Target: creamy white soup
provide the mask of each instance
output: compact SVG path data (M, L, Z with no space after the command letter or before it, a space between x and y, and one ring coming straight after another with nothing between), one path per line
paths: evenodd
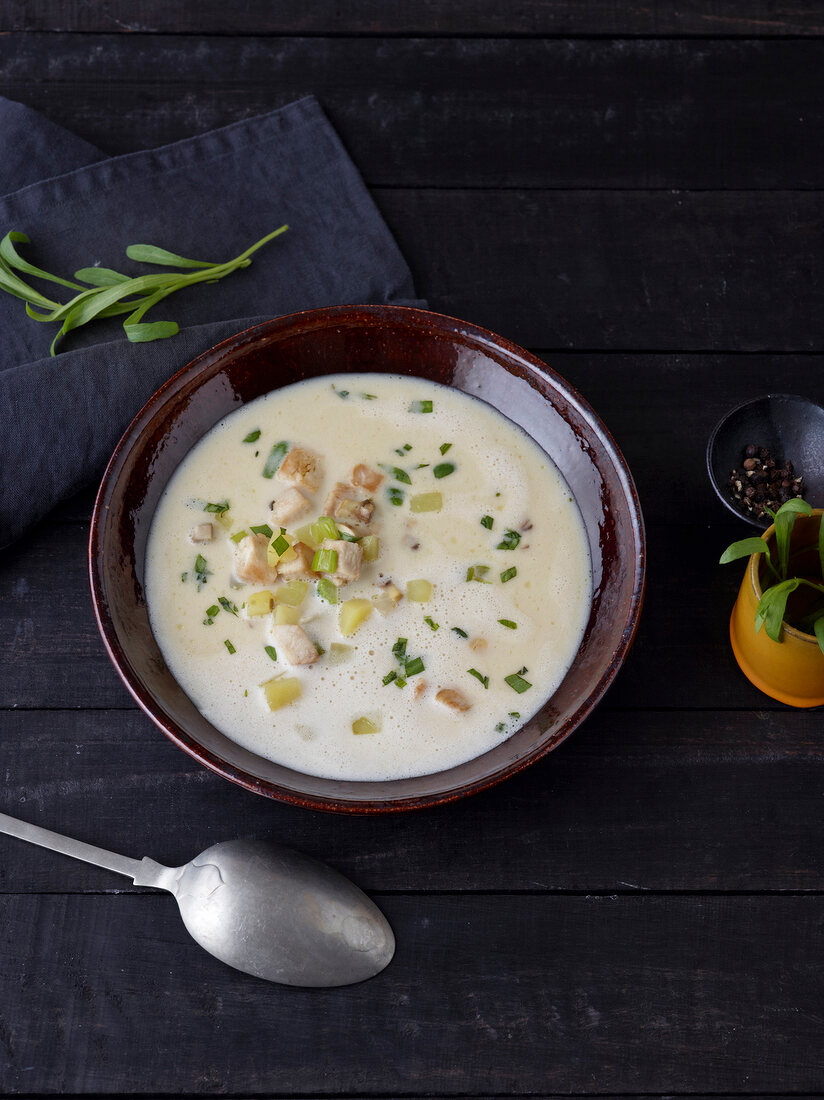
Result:
M262 756L305 773L331 778L374 781L434 773L478 756L506 739L553 694L576 655L591 607L591 570L584 524L568 487L550 459L526 434L481 400L424 380L390 375L352 374L314 379L277 390L224 417L185 457L159 502L148 542L145 583L152 629L172 673L204 715L229 738Z

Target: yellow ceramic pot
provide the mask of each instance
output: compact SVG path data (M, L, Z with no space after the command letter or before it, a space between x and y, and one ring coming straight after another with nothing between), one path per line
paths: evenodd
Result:
M768 696L795 707L811 707L824 705L824 655L814 635L805 633L783 623L781 642L772 641L763 627L756 634L755 627L756 609L762 594L760 577L763 555L757 553L749 559L730 621L730 636L734 655L743 672L753 684ZM815 544L823 510L818 509L808 516L799 515L794 526L791 549ZM772 547L774 528L770 527L763 534Z

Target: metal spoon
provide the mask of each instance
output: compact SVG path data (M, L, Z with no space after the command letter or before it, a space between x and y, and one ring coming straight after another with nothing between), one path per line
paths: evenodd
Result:
M309 987L331 987L357 983L378 974L393 958L395 942L391 927L377 906L347 878L326 865L290 849L262 841L238 840L215 844L182 867L168 868L146 857L141 860L129 858L0 814L0 832L131 877L136 885L158 887L171 893L178 903L185 926L196 941L218 959L246 973L282 984Z

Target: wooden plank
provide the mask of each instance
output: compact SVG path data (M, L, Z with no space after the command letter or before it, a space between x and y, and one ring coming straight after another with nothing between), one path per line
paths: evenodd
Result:
M318 96L370 186L416 187L807 188L824 186L824 151L815 137L824 127L824 68L820 42L811 40L702 42L647 40L406 39L198 37L129 34L63 36L56 51L52 35L9 34L0 38L0 94L38 109L110 154L124 153L172 141L272 109L310 92Z
M732 0L697 0L687 5L665 0L650 4L595 0L582 6L563 0L519 0L518 4L496 0L465 0L446 5L433 0L417 0L400 5L387 5L377 0L361 0L356 4L342 5L331 0L317 0L309 6L299 0L248 0L242 5L229 8L218 0L201 0L196 9L149 0L115 0L102 6L60 0L28 0L24 6L12 0L2 0L0 7L0 31L57 31L70 32L285 35L498 35L505 36L598 35L646 35L749 36L822 35L824 20L818 7L754 0L743 9Z
M399 816L341 818L302 810L254 796L208 772L166 741L141 712L103 711L0 712L0 773L6 778L1 810L88 842L139 858L146 855L176 867L213 843L243 834L275 839L332 863L369 891L523 891L539 894L824 890L824 851L820 845L823 748L819 715L800 712L615 712L603 706L563 745L543 761L492 790L441 809ZM0 836L0 893L138 891L128 879Z
M385 974L359 986L327 991L285 989L237 974L190 942L169 897L7 897L0 900L3 1047L0 1086L12 1093L311 1095L472 1094L593 1094L816 1092L822 1073L820 935L824 905L821 897L631 898L446 897L377 897L398 933L398 953Z

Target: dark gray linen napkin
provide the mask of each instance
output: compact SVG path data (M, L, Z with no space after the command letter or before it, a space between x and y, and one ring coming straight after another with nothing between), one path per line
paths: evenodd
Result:
M0 548L10 543L58 503L98 477L126 425L160 384L200 352L249 325L298 310L345 303L425 304L415 298L410 272L355 168L317 102L309 96L279 110L161 148L108 159L97 149L19 104L0 99L0 235L19 229L32 239L21 251L31 263L70 279L77 268L98 265L132 273L139 269L124 256L128 243L153 243L186 256L218 262L230 259L285 222L291 229L255 254L252 264L211 286L202 285L176 294L149 313L145 320L176 320L182 328L177 337L145 344L129 344L116 318L69 335L63 352L51 359L48 349L57 327L28 319L23 302L0 292Z

